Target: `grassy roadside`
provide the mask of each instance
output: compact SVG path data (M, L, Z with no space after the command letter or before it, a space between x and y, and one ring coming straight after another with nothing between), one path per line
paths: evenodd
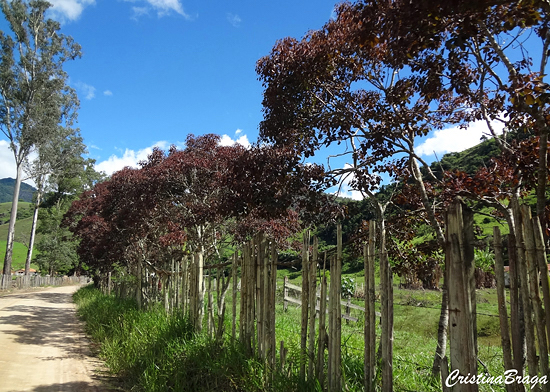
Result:
M121 377L125 389L135 391L266 391L265 370L262 364L247 357L241 347L228 341L219 342L202 335L193 335L190 323L180 314L167 315L161 307L145 311L138 311L134 302L104 295L89 286L81 289L73 295L80 317L86 322L86 330L98 347L100 358L104 360L111 372ZM276 390L308 390L292 388L292 379L285 380L281 378L275 384L282 384Z
M86 321L87 331L98 346L100 355L112 372L125 380L125 388L134 391L313 391L320 390L316 384L301 385L297 376L300 360L300 308L291 306L283 312L281 293L277 292L276 321L276 342L282 341L289 350L285 374L276 374L270 388L267 383L265 368L261 362L247 357L242 349L231 341L217 342L203 335L194 335L188 322L181 314L168 315L160 308L139 312L133 302L105 295L87 286L76 293L75 298L81 317ZM433 291L416 291L396 289L394 308L395 328L394 351L394 373L395 391L440 391L439 381L433 379L430 374L436 342L437 324L439 315L440 293ZM478 294L478 313L479 357L492 375L502 374L502 358L498 321L496 309L496 296L493 290L480 290ZM363 322L343 324L342 345L344 382L348 391L361 391L363 379ZM480 385L480 391L500 391L497 386ZM225 331L231 331L228 314ZM298 284L299 275L292 272L292 277ZM231 298L227 297L227 308L231 309ZM280 280L288 272L280 271ZM358 305L363 303L359 300L353 300ZM377 335L380 336L380 329L377 325ZM360 319L360 313L352 315Z

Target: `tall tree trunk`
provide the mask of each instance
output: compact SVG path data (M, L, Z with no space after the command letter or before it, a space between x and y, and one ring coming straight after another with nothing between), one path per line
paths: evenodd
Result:
M3 275L11 275L11 271L13 250L14 237L15 231L15 224L17 216L18 203L21 183L22 181L22 164L17 164L17 171L14 188L10 218L8 229L6 251L3 269Z
M38 191L37 191L33 215L31 230L27 255L26 259L25 268L25 275L29 275L30 271L30 267L35 240L36 228L37 224L39 207L41 202L42 195L42 191L40 186Z

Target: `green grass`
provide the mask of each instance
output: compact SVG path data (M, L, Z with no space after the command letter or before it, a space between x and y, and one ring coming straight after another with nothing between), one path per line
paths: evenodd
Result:
M0 223L8 223L11 211L11 202L6 202L4 203L0 203ZM19 214L23 214L28 215L32 214L32 203L20 201L18 203L18 210Z
M18 242L14 242L12 260L12 268L15 272L20 269L24 269L28 250L27 246L23 244ZM2 261L4 260L6 248L6 240L0 242L0 256ZM31 262L31 268L38 270L38 266ZM33 260L37 253L36 248L33 252Z
M15 240L21 243L28 244L30 236L31 226L32 228L32 218L31 217L16 221L15 230ZM0 239L7 239L7 236L9 224L2 224L0 227Z
M437 291L421 290L404 290L394 286L394 390L405 391L419 391L428 392L441 390L440 381L432 379L431 370L437 340L437 331L440 313L441 293ZM496 290L492 289L484 289L476 292L479 357L487 366L491 374L500 375L503 371L502 351L500 347L500 327L499 323ZM363 379L363 331L362 312L352 309L351 315L360 319L357 323L342 321L342 349L344 374L348 391L361 391ZM282 310L282 306L278 305L276 309L276 325L277 341L284 340L286 346L296 353L299 353L301 308L289 305L287 313ZM298 285L301 279L295 272L278 272L280 276L288 275L291 283ZM480 391L491 391L486 385L480 385ZM364 305L362 300L351 300L357 305ZM361 277L355 273L350 276L359 281ZM382 332L377 324L377 340ZM494 391L505 391L497 386L492 386ZM278 284L282 285L282 277ZM377 311L381 310L377 303Z
M99 354L113 373L123 378L125 389L136 391L162 392L169 391L266 391L266 373L261 363L247 357L239 345L228 341L218 342L204 335L194 335L188 319L178 313L168 315L159 307L145 311L138 311L134 302L104 295L91 287L86 287L79 290L74 296L80 317L86 322L86 329L99 347Z
M481 237L491 236L492 238L493 232L493 227L498 226L501 232L501 235L509 234L509 228L505 221L498 221L494 218L488 215L494 210L488 207L485 207L480 210L480 213L474 213L474 225L478 226L482 229Z
M123 377L126 383L125 387L134 391L209 390L270 391L318 391L317 382L303 383L299 377L301 325L301 308L291 305L284 312L282 304L282 280L285 275L297 286L302 280L298 271L279 269L276 314L276 341L278 350L281 340L288 351L286 367L281 373L278 369L268 383L266 368L261 361L247 358L242 349L229 338L223 342L217 342L203 335L192 335L189 323L181 314L168 315L160 308L138 312L133 301L126 301L103 295L88 286L74 296L92 339L100 345L100 354L113 373ZM431 368L435 350L440 309L441 293L436 291L400 290L394 286L394 391L441 391L440 382L431 377ZM478 290L477 297L479 357L493 375L502 374L502 352L500 348L500 329L497 314L496 290ZM349 391L363 391L363 329L362 312L352 309L351 315L359 319L358 323L342 321L342 360L345 389ZM232 297L228 294L227 301L226 334L231 332L231 311ZM362 305L362 300L352 299L353 304ZM490 391L485 385L481 385L480 391ZM382 332L377 324L377 339ZM504 390L493 385L494 392ZM348 275L360 279L359 274Z
M15 227L15 239L13 251L12 268L15 271L24 268L27 254L32 224L32 217L28 217L26 218L17 220ZM7 234L8 232L8 223L0 224L0 257L2 261L5 256ZM0 222L9 222L9 217L11 209L11 203L0 203ZM18 202L18 211L28 214L33 203L23 202ZM38 270L38 266L31 262L31 268ZM37 254L37 250L33 249L33 260ZM36 236L35 243L39 241L40 235Z

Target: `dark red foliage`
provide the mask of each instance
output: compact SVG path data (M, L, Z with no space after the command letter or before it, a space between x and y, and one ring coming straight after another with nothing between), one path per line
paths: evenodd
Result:
M188 135L184 151L173 147L166 153L156 149L138 169L126 168L116 173L106 182L99 184L73 204L67 216L67 222L78 222L71 228L80 241L79 252L84 261L94 267L109 268L112 263L118 262L130 264L136 259L161 264L172 257L197 250L212 254L214 246L231 233L235 241L242 241L261 230L283 245L283 239L300 229L300 219L331 211L328 196L323 193L323 168L316 165L303 165L287 150L264 146L247 149L239 145L219 146L220 137L216 135L193 136Z

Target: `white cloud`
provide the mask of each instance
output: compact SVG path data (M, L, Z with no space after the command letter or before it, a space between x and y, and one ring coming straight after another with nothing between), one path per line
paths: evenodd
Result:
M149 13L149 8L147 7L132 7L133 13L132 17L130 18L137 21L141 16L146 15Z
M49 12L53 18L62 21L75 21L79 18L83 11L86 6L95 4L95 0L48 0L53 5Z
M86 100L90 100L94 98L95 94L96 88L92 86L82 82L76 82L74 85L78 92L80 96L84 96Z
M13 152L9 149L9 142L5 140L0 140L0 178L16 178L16 168L14 160Z
M242 21L242 20L239 15L231 13L228 13L227 15L227 19L230 24L234 27L238 27Z
M363 200L364 198L361 192L351 188L350 184L353 180L355 176L354 176L353 172L351 172L342 176L340 180L340 185L338 189L335 194L340 197L350 198L354 200ZM353 167L349 164L347 162L344 166L344 170Z
M128 2L142 3L144 2L149 5L146 7L134 7L132 8L134 12L133 18L135 19L144 14L148 14L150 8L156 11L158 16L161 17L169 14L175 12L181 15L187 19L191 19L191 16L185 12L182 5L180 0L124 0Z
M165 150L169 147L169 143L165 141L159 141L151 146L137 151L126 149L122 154L122 156L112 155L107 159L96 164L96 170L105 172L108 176L126 167L132 167L137 168L140 161L145 161L152 152L154 147L156 147Z
M364 198L360 191L353 190L351 189L348 184L342 184L339 191L336 192L336 195L340 197L353 199L354 200L363 200Z
M112 96L113 94L110 90L106 90L102 93L106 96Z
M434 131L432 136L424 140L420 145L415 148L416 153L422 156L430 156L434 154L443 154L453 152L459 152L479 144L482 136L489 136L489 130L485 121L478 121L470 124L467 129L463 129L456 127ZM492 125L500 134L503 129L503 124L495 120Z
M239 144L245 147L245 148L249 148L251 145L246 135L243 135L239 137L234 140L229 136L225 134L221 137L219 144L221 146L231 146L235 144ZM237 131L234 136L236 136L243 131L242 130L237 130Z
M16 172L16 165L15 165L13 153L9 146L10 146L9 142L5 140L0 140L0 179L5 178L15 178L17 173ZM37 186L33 180L27 179L25 174L23 174L23 178L24 182L33 186ZM31 161L37 157L36 153L30 153L29 160Z

